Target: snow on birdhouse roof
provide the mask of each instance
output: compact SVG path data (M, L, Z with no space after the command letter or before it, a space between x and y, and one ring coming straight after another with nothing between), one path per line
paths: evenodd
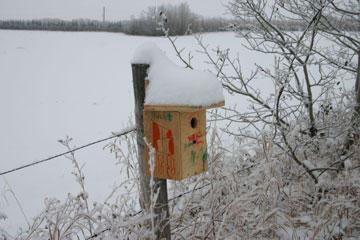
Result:
M206 108L223 105L224 103L224 98L222 86L216 76L208 72L183 68L174 64L156 44L151 42L147 42L138 47L133 55L132 64L149 64L148 75L149 84L147 88L145 99L145 105L160 106L180 106L201 107Z

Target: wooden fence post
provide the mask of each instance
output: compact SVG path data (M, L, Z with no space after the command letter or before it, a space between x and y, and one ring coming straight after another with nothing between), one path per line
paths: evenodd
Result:
M147 76L147 70L150 66L146 64L132 64L133 83L135 102L135 115L137 135L138 155L138 159L140 175L140 187L141 185L140 202L141 208L145 210L150 207L150 177L145 175L145 164L144 131L143 115L145 92L145 80ZM171 239L170 225L168 221L169 219L168 197L167 190L167 180L154 178L155 186L154 192L160 191L156 202L154 211L156 215L155 220L155 226L160 226L156 231L157 239Z

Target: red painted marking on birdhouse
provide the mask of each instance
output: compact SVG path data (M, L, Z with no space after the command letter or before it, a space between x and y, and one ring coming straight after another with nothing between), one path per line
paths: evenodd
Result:
M160 129L158 124L154 122L153 123L153 140L152 145L158 152L159 147L158 146L158 141L160 138Z
M193 134L189 136L188 137L189 142L192 143L194 144L192 145L196 145L205 142L199 139L203 137L203 134L200 132Z
M175 165L175 159L171 157L175 152L174 142L173 135L171 129L166 128L162 126L155 122L153 122L153 139L152 144L153 146L156 150L156 165L161 175L164 171L164 163L166 160L167 168L167 173L169 178L173 178L176 172Z
M174 140L172 136L172 132L170 129L167 133L167 135L166 135L169 140L170 138L169 145L169 149L170 155L174 155Z
M176 173L175 163L175 159L169 156L167 158L167 174L170 179L174 177Z
M157 166L159 170L159 172L161 175L164 171L164 155L160 154L157 156Z

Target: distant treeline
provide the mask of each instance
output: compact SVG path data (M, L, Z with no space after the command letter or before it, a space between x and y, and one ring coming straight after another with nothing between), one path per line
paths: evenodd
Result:
M326 21L329 26L329 31L335 27L342 31L360 31L360 26L358 23L346 18L339 18L330 16L326 16ZM304 30L309 27L307 22L301 20L297 20L294 19L290 20L270 20L271 24L275 26L280 30L285 31L300 31ZM235 28L240 31L247 31L256 30L260 23L256 20L249 19L242 22L237 22L235 21L226 27L230 30ZM325 25L322 29L326 29Z
M92 31L115 32L121 32L132 35L137 35L156 36L163 35L163 33L159 28L159 23L163 23L165 27L170 29L169 34L172 35L183 35L187 33L190 28L192 32L205 32L224 31L226 25L229 25L231 21L220 17L205 18L194 13L192 13L187 3L182 3L178 5L163 5L156 7L150 7L139 16L137 17L133 17L129 20L115 21L102 21L86 19L65 20L55 19L25 20L0 20L0 29L29 30L60 31Z
M104 22L93 20L82 19L70 20L72 21L53 19L42 19L40 20L0 20L0 29L26 30L32 30L55 31L96 31L119 32L123 32L122 23L120 22Z
M132 35L158 36L163 35L163 31L160 29L161 23L165 29L169 29L169 35L182 35L190 33L223 31L230 30L234 28L241 31L252 30L256 29L258 22L254 20L250 20L245 23L234 22L234 20L217 17L206 18L192 12L187 3L181 3L177 5L163 5L156 7L150 7L146 10L138 17L133 17L129 20L117 21L102 21L85 19L67 20L52 19L30 20L0 20L0 29L31 30L58 31L91 31L114 32L120 32ZM305 22L298 20L290 20L286 21L272 21L279 29L287 31L300 31L308 27ZM338 25L341 30L350 31L360 31L360 27L355 23L342 19L330 18L333 25Z
M32 30L55 31L86 31L117 32L121 32L132 35L137 35L156 36L163 35L162 31L158 30L155 22L149 22L140 18L134 18L130 20L120 21L108 21L104 22L96 20L83 19L69 20L48 19L32 20L0 20L0 29L23 30ZM224 31L226 25L229 25L229 20L225 20L222 18L204 18L195 24L190 24L189 28L193 32L205 32ZM188 29L187 25L185 29L171 28L170 35L184 35Z

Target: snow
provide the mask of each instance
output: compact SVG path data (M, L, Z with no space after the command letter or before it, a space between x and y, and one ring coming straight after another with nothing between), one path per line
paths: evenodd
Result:
M345 169L348 171L351 170L351 169L353 165L350 159L346 159L344 162Z
M131 62L134 64L149 64L150 66L148 73L149 84L145 100L145 104L152 105L176 105L199 106L207 106L224 101L224 97L221 83L219 81L212 73L180 67L173 63L155 43L151 42L146 42L138 47L135 52Z

